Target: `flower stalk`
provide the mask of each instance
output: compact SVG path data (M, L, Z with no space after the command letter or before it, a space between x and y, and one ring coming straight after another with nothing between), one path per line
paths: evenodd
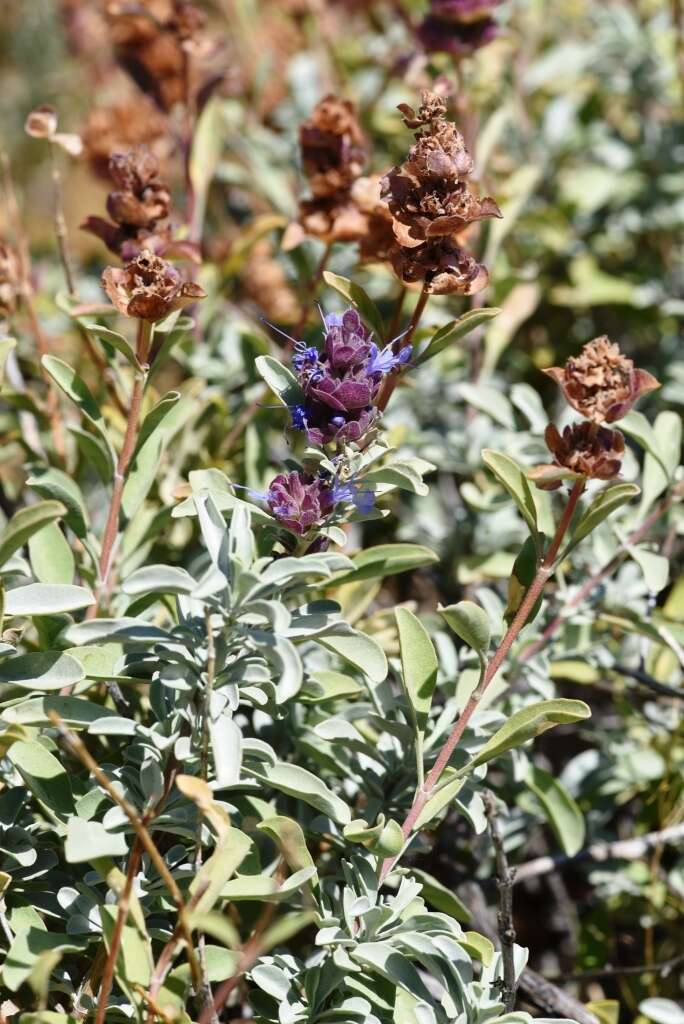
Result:
M471 696L439 754L423 785L419 789L402 827L405 839L409 838L423 809L435 792L441 776L460 740L484 693L497 674L529 617L546 584L555 571L555 561L574 514L579 499L585 488L585 479L580 479L575 482L551 543L542 560L535 577L505 635L487 666L481 682ZM380 880L385 880L398 858L386 858L381 869Z
M96 602L88 611L87 618L92 618L96 615L101 600L106 594L109 586L114 548L118 534L122 498L128 470L134 453L139 431L142 403L148 370L147 359L153 332L153 323L147 320L139 319L136 348L136 358L141 367L137 372L132 392L123 444L116 466L113 491L103 537L101 553L98 568L99 579L96 591Z

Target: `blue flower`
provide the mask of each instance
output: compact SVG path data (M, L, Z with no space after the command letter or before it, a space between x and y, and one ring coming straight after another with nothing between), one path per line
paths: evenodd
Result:
M307 418L305 405L298 404L290 407L290 412L293 428L299 430L303 430L307 429Z
M373 508L375 501L375 493L371 490L365 489L360 485L350 480L345 482L339 481L335 481L332 486L331 491L332 498L334 503L351 502L361 514L367 514Z
M396 355L393 350L393 343L390 343L381 350L379 350L376 344L372 343L370 347L369 360L365 371L370 375L377 373L385 374L400 366L404 365L410 360L412 353L412 346L408 345Z

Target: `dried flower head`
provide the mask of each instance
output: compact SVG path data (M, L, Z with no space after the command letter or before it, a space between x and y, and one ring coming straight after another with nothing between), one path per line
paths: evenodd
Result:
M429 238L454 236L461 232L471 223L484 218L502 216L494 200L488 197L480 200L469 190L466 179L473 169L472 160L466 148L464 140L454 124L445 117L446 108L443 97L426 91L422 97L422 103L417 113L405 103L401 105L405 123L416 131L416 140L403 164L389 172L381 181L382 196L395 220L394 230L399 244L406 247L418 246Z
M447 239L436 239L416 247L404 247L396 245L393 249L390 256L393 268L398 277L407 285L422 284L428 294L455 294L472 295L482 290L488 284L489 276L486 267L478 262L462 248Z
M300 146L303 168L313 195L317 197L329 196L349 187L354 180L361 175L366 157L365 140L356 116L355 107L351 102L329 94L317 104L309 118L300 127Z
M419 26L417 32L423 47L429 52L447 52L458 58L468 56L494 39L498 33L498 25L492 16L495 10L499 6L500 0L431 0L429 11Z
M4 242L0 241L0 319L10 319L15 313L21 293L21 267L18 255L13 247Z
M611 423L625 416L639 398L644 394L659 387L659 383L650 373L634 367L633 361L622 354L617 344L611 342L607 336L601 336L586 344L579 356L569 359L565 367L552 367L544 371L560 386L568 403L582 415L596 423L606 422Z
M351 198L355 207L365 219L364 230L359 236L359 251L362 260L388 260L395 243L394 220L387 204L383 199L381 193L381 175L363 176L354 182L351 189Z
M130 259L144 247L159 252L164 252L170 244L170 231L168 227L160 228L159 223L168 217L170 210L170 193L168 187L159 177L159 161L145 148L139 147L126 153L114 153L109 162L109 175L115 187L107 197L107 210L113 221L91 215L81 227L100 238L111 251L121 255L123 259Z
M396 243L388 254L397 275L406 283L422 283L428 292L442 294L453 292L471 294L482 289L488 282L487 271L462 249L459 236L476 220L502 216L496 202L488 197L477 199L466 182L474 167L463 138L453 123L446 118L446 103L440 94L425 91L418 112L406 104L400 105L405 124L415 131L415 142L404 162L390 171L381 181L381 195L392 218L392 227Z
M199 38L206 19L201 11L186 0L140 0L134 5L118 0L107 0L105 10L119 62L143 91L150 96L162 110L169 111L178 103L185 102L188 88L187 67L188 53L199 44Z
M172 312L190 305L207 296L198 284L184 281L177 269L148 250L144 250L123 268L107 267L102 276L102 285L112 303L119 312L128 317L137 318L154 322L162 319Z
M92 109L87 118L83 131L83 141L87 157L95 174L108 180L110 176L109 163L113 153L126 151L145 144L162 166L171 154L172 142L166 118L147 97L138 97L134 100L127 100Z
M554 459L553 464L538 466L528 474L540 489L553 490L561 485L562 480L582 478L605 480L613 479L619 474L625 446L624 437L619 431L598 426L594 423L587 421L565 427L561 435L553 423L548 425L545 432L545 441Z
M300 127L300 147L302 164L312 196L300 202L299 224L291 226L284 241L284 248L291 248L308 235L328 242L341 241L355 241L367 234L368 218L360 211L352 196L352 186L362 173L366 157L365 140L356 116L354 105L349 101L329 94L318 103L310 116Z

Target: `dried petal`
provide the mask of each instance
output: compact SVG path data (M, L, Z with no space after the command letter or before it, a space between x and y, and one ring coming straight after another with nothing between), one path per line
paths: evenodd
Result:
M177 269L148 250L144 250L123 268L107 267L103 273L102 278L103 287L115 308L123 315L151 321L158 321L174 311L189 305L207 296L202 288L195 283L183 281Z
M545 432L546 443L554 458L553 465L536 467L529 475L541 489L550 490L557 488L563 479L578 478L609 480L618 476L625 447L624 436L618 431L609 429L590 422L583 422L564 427L562 436L553 424L548 425Z
M622 418L642 395L660 386L659 382L649 373L635 368L633 361L622 354L618 345L613 343L604 335L586 344L578 357L570 358L564 368L552 367L544 371L549 376L560 386L568 403L585 417L596 423L606 422L610 423Z

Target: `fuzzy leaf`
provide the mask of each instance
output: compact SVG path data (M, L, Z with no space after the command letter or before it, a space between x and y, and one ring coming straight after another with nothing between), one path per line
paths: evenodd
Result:
M514 501L534 536L537 532L537 509L525 473L517 463L507 455L485 448L482 452L483 460L499 482L506 490Z
M497 757L509 750L519 746L555 725L573 723L590 717L592 711L583 701L559 698L552 700L545 700L518 710L508 720L486 743L467 766L468 771Z
M472 601L465 600L453 605L438 608L439 612L445 620L448 626L470 647L481 656L485 655L489 647L491 635L491 629L489 617L485 611Z
M427 722L438 671L438 661L433 645L427 632L419 619L407 609L399 607L395 610L402 666L402 678L404 689L415 718L416 726L419 732L424 732Z
M550 825L565 854L573 857L583 847L585 836L584 817L576 802L560 781L544 770L530 763L525 778L525 782L541 803Z

